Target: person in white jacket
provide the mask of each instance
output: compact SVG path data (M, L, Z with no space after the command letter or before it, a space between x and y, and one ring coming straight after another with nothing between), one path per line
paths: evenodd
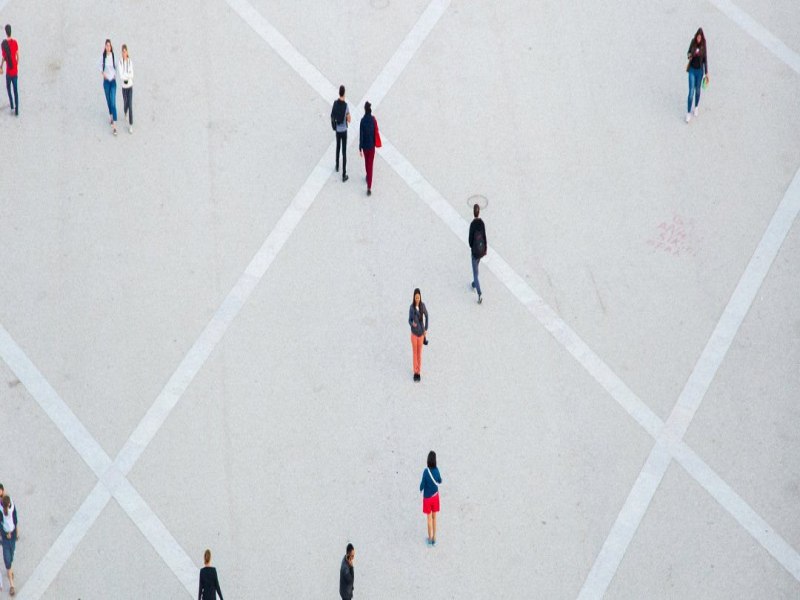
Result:
M122 83L122 90L124 114L127 118L129 122L129 133L133 133L132 97L133 75L133 64L130 58L127 45L123 43L122 48L122 58L119 64L119 73Z

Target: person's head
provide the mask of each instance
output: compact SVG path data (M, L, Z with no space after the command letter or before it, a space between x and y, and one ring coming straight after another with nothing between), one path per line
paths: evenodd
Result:
M204 564L208 566L211 562L211 553L210 549L206 549L204 553Z
M104 53L112 53L113 51L113 47L110 39L105 39Z
M5 31L8 38L12 37L11 36L12 30L10 24L6 24L5 27Z
M339 88L339 97L344 98L345 94L345 87L344 85L340 85Z
M346 547L346 559L348 563L352 565L355 556L354 547L351 543L348 543Z
M4 487L2 483L0 483L0 500L4 495Z
M372 110L370 101L366 101L364 106L364 110L366 114L371 114Z
M122 56L127 59L128 57L128 48L126 44L124 44L121 46Z
M695 35L695 40L699 46L700 45L705 42L705 39L704 34L702 28L698 28L698 29Z
M427 466L430 470L431 469L437 468L436 459L436 454L434 451L430 451L427 458Z
M4 495L2 500L3 514L8 515L9 508L11 507L11 498L8 494Z
M480 208L479 204L475 203L473 207L473 214L475 218L478 218L480 213Z
M413 301L412 301L415 306L417 306L421 304L421 292L419 288L415 288L414 292L413 293Z

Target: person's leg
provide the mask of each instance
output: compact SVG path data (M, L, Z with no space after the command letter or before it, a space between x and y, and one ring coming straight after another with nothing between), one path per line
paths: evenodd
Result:
M432 522L432 542L435 543L436 539L436 522L437 512L433 511L431 512Z
M347 176L346 174L347 172L347 160L346 156L347 148L347 130L342 133L342 175L344 180Z
M19 112L19 108L18 85L18 76L13 76L12 79L13 92L14 96L14 102L15 112L18 116Z
M695 107L699 106L699 102L702 84L703 74L703 69L697 69L695 73L695 81L694 85L695 91Z
M428 540L430 543L433 539L433 516L432 518L433 512L426 514L427 520L427 534Z
M339 157L340 153L340 149L342 144L342 140L341 133L337 131L335 134L336 139L336 143L335 168L338 173L340 162Z
M116 122L117 120L116 97L116 81L111 81L110 83L109 90L111 114L113 121Z
M691 68L688 73L689 92L687 100L687 115L691 112L692 108L692 104L694 92L694 77Z
M371 190L373 177L373 167L375 152L374 148L371 150L363 150L364 155L366 172L367 178L367 184L368 190Z
M12 96L11 85L11 76L7 75L6 76L6 86L11 110L14 110L14 104Z
M103 83L103 87L105 100L106 100L109 117L111 119L112 115L111 113L110 86L110 82L104 78Z
M473 256L471 257L473 276L473 286L477 293L480 298L481 295L481 290L479 280L479 263L480 259Z
M420 354L419 347L420 347L419 340L421 339L412 333L411 336L412 351L412 355L413 371L415 375L420 373L419 372L420 367L419 362L419 358Z

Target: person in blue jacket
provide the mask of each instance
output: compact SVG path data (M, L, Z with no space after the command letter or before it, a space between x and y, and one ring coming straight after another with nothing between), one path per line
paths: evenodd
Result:
M436 543L436 516L440 509L439 491L439 487L442 483L442 478L437 466L435 451L430 451L427 458L427 467L423 472L420 484L420 490L423 494L423 512L426 516L427 522L427 544L434 547Z

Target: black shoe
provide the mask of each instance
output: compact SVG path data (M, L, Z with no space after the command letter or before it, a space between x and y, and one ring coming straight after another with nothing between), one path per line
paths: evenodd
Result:
M367 191L367 195L370 196L372 192L371 193L371 189L368 189Z
M335 171L337 172L339 171L339 167L338 163L335 167Z
M478 304L481 304L482 302L482 296L480 293L478 296Z
M348 175L344 174L343 173L342 180L344 182L348 181L349 177Z
M416 373L415 373L413 377L413 379L416 383L416 381L420 381L420 374Z
M475 285L474 281L472 282L471 283L471 288L474 289L475 289Z

